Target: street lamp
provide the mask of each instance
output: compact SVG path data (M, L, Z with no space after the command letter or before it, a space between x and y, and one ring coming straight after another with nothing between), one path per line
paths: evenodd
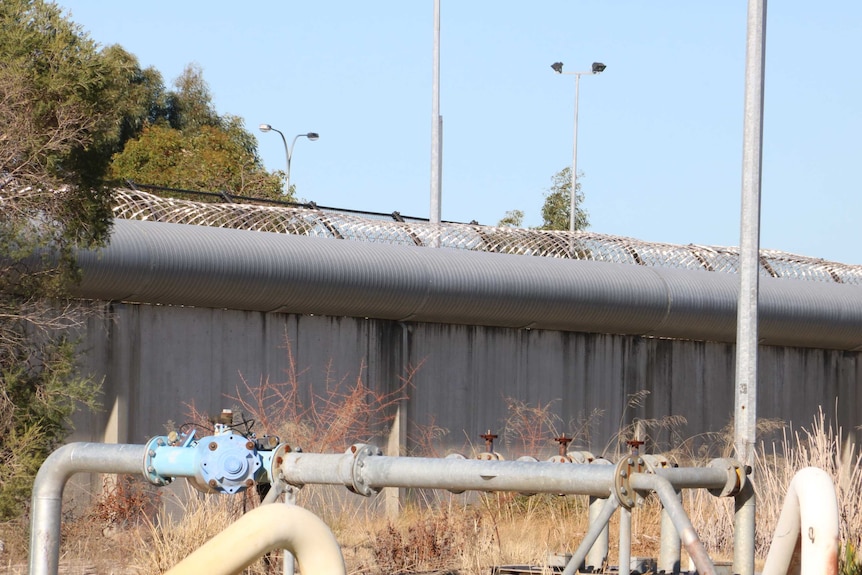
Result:
M284 134L279 130L273 127L269 124L260 124L259 128L261 132L266 133L270 131L275 131L280 135L283 141L286 155L286 182L285 195L290 194L290 177L291 161L293 153L293 149L297 139L301 137L306 137L311 141L315 141L319 139L319 134L314 132L299 134L294 137L290 146L288 147Z
M576 80L574 107L574 120L573 153L571 176L571 194L569 231L575 232L575 218L577 171L577 144L578 122L579 79L581 75L595 75L603 72L606 68L605 64L598 62L594 62L589 71L573 72L563 72L563 62L557 62L551 65L555 73L563 75L574 75Z

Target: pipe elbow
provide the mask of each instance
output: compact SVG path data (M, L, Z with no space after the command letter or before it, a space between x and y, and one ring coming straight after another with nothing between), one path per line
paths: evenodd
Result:
M286 549L294 555L303 573L310 575L347 575L340 548L331 530L320 518L302 507L282 504L267 504L259 507L247 513L168 571L166 575L195 575L201 573L212 575L225 575L238 573L268 552L278 549ZM242 545L237 546L235 541L243 541Z
M824 470L809 466L796 473L789 486L762 573L766 575L781 575L800 572L806 575L836 575L838 570L839 511L833 480Z

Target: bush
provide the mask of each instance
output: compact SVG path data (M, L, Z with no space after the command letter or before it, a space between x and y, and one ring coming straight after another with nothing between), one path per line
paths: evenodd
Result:
M16 354L0 358L0 484L0 519L5 520L19 516L25 511L32 489L33 479L42 463L66 436L71 424L70 417L81 403L93 408L97 407L96 398L99 386L90 379L77 376L73 343L64 337L40 346L19 347Z

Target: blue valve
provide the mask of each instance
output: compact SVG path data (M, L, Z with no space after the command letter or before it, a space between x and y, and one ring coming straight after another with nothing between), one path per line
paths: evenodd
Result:
M204 438L198 443L197 449L199 457L199 477L205 485L212 489L232 494L242 489L255 485L254 477L262 465L260 458L257 453L255 443L241 435L232 433L225 434Z

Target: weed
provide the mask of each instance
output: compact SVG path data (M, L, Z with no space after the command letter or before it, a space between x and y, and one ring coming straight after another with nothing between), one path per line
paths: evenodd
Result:
M128 475L120 475L115 477L106 477L103 481L103 487L102 491L90 508L88 514L90 518L101 523L107 528L115 529L131 526L137 526L150 521L157 513L161 503L161 492L157 491L155 487L138 478Z

